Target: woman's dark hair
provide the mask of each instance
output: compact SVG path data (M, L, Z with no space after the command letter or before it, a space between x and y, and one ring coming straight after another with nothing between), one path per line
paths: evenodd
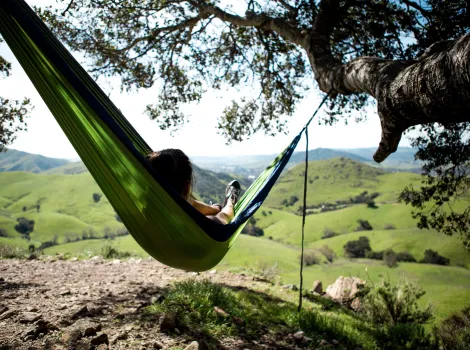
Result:
M166 181L179 193L186 199L189 197L193 183L193 172L192 163L185 153L178 149L165 149L160 151L150 153L147 157L148 161L155 171L165 178Z

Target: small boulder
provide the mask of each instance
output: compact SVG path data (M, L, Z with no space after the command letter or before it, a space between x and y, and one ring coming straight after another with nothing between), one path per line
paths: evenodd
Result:
M333 300L343 304L350 305L358 291L362 289L367 282L356 277L347 277L339 276L333 285L328 286L326 290L326 294Z
M172 313L163 313L159 320L160 330L160 331L165 332L170 331L174 331L177 325L176 324L176 314Z
M71 315L70 319L75 320L81 318L87 317L91 315L89 310L88 310L87 306L85 306L79 309Z
M19 322L22 323L32 323L40 319L42 316L41 314L33 312L23 312L19 317Z
M213 275L217 273L217 271L218 270L214 269L210 271L209 270L209 274L212 274Z
M198 350L199 348L199 343L196 341L191 342L188 346L186 346L184 350Z
M295 340L299 341L303 339L304 337L304 333L303 331L299 331L295 333L294 332L293 336Z
M214 308L214 312L218 315L223 317L227 317L230 315L227 312L220 308L216 306Z
M243 326L245 322L242 318L235 316L232 317L232 322L237 325L239 326Z
M312 292L319 293L317 294L322 294L323 290L322 289L322 282L318 280L317 280L315 281L314 282L312 288Z
M287 284L282 286L283 289L287 289L295 291L298 291L298 287L296 285L292 284Z
M103 333L98 336L92 339L91 340L91 344L95 346L97 346L103 344L109 345L109 340L107 334Z

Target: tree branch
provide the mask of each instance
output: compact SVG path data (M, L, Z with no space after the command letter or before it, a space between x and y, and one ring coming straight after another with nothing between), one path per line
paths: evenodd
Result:
M219 7L214 5L209 5L205 3L200 3L193 0L189 0L190 3L202 12L200 13L212 15L221 20L227 22L240 26L261 28L275 32L285 39L300 46L305 47L306 45L305 40L306 36L302 35L298 30L290 25L285 21L283 19L271 17L264 13L257 14L250 12L250 15L244 17L227 13Z

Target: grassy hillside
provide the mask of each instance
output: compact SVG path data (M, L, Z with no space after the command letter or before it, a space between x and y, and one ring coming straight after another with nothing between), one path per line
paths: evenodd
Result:
M49 158L39 155L32 154L11 149L7 149L6 152L0 152L0 172L13 171L23 171L28 172L37 173L69 163L69 161L64 159Z
M399 193L406 185L411 184L420 185L420 175L408 173L387 173L383 170L373 167L345 158L336 158L330 160L310 162L308 172L308 191L307 206L318 205L324 203L334 203L340 200L348 200L366 191L370 193L378 192L379 196L374 201L379 202L396 202ZM303 191L305 165L300 164L286 172L281 176L272 190L265 203L267 207L282 209L287 211L294 212L298 210ZM294 195L300 200L289 206L282 205L284 200L288 200Z

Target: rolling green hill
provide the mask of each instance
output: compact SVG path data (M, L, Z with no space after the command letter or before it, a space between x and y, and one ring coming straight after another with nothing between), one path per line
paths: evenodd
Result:
M367 190L369 194L376 192L380 194L374 201L382 203L391 203L396 202L400 190L409 184L420 185L420 175L408 173L388 173L381 169L373 167L345 158L336 158L330 160L318 161L309 163L308 176L308 188L307 207L327 203L334 204L338 201L347 201L351 198L357 196ZM282 174L265 202L265 206L280 209L291 212L297 212L300 205L303 192L305 166L302 163ZM283 205L284 200L290 201L291 196L295 196L299 199L292 205Z
M6 152L0 152L0 172L13 171L22 171L35 173L39 173L43 171L61 166L70 162L64 159L49 158L39 155L32 154L24 152L11 149L7 149Z
M417 229L409 207L397 202L397 195L403 187L411 183L419 186L420 176L409 173L388 173L381 169L345 158L329 159L309 163L308 199L309 213L306 219L305 232L306 249L319 255L319 249L326 244L338 255L332 264L322 257L320 264L304 268L307 288L316 279L321 279L325 287L341 275L352 275L377 281L381 275L396 280L402 276L417 280L427 292L425 301L435 301L438 320L470 303L470 270L458 266L470 266L470 254L462 248L457 237L449 237L436 232ZM66 253L88 257L100 254L104 246L111 244L121 251L128 251L143 257L148 256L129 235L109 240L100 238L106 233L123 232L124 226L117 220L114 210L103 195L98 203L93 200L93 193L102 193L81 162L64 164L39 174L20 172L0 172L0 228L7 231L8 237L0 237L0 245L15 245L27 249L30 244L37 246L57 236L58 245L45 249L45 254ZM298 164L284 173L261 208L255 215L256 225L265 231L263 238L242 235L217 268L264 271L271 269L277 271L284 283L298 283L298 273L301 220L297 210L301 204L303 187L303 164ZM425 249L433 249L449 259L452 266L440 266L401 262L396 269L387 268L381 261L362 259L351 261L343 257L344 243L367 235L374 251L392 248L397 252L408 251L418 260L422 258ZM205 200L219 200L232 176L208 171L196 167L196 192ZM35 222L30 242L21 238L14 228L21 216ZM351 203L350 198L355 198L365 192L379 194L374 198L377 208L370 208L364 203ZM370 231L355 232L358 219L367 220L374 229ZM339 234L333 238L321 239L326 229ZM327 203L336 205L335 210L323 211ZM80 239L94 231L97 239ZM394 226L394 230L385 230L385 226ZM290 204L292 196L297 196L297 200ZM249 183L242 179L244 189ZM77 242L68 242L78 238Z

